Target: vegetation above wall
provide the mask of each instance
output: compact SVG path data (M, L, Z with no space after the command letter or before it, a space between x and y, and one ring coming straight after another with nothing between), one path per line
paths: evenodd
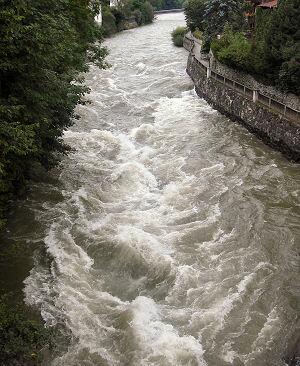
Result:
M221 33L225 25L229 23L236 29L242 30L241 29L245 28L245 23L244 10L246 6L243 0L187 0L184 4L184 9L188 28L193 31L197 29L205 32L205 38L212 38Z
M209 51L210 46L216 58L227 65L247 72L264 81L274 85L285 91L300 95L300 39L299 35L300 13L300 0L280 0L277 8L271 9L256 8L254 29L250 29L250 25L247 20L246 13L249 3L245 3L241 0L188 0L185 6L185 13L188 27L192 31L199 30L203 32L204 50Z

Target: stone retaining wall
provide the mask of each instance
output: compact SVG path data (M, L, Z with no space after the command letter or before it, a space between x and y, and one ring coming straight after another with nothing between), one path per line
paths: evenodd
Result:
M232 119L240 122L253 132L275 148L281 151L294 160L300 161L300 124L294 121L290 121L283 116L276 114L242 95L235 90L225 85L221 84L215 79L208 76L205 70L190 52L188 60L187 72L195 84L195 89L198 95L206 100L215 108Z
M269 97L277 100L293 109L300 110L300 98L292 93L284 93L272 86L261 83L256 80L250 75L242 71L237 70L231 68L226 65L219 62L211 54L210 63L211 69L224 76L243 84L250 89L254 89L258 90L262 93Z

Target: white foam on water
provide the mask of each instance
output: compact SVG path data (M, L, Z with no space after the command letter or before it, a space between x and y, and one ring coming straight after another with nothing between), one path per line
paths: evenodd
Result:
M191 121L186 119L186 108L189 108L190 119L194 115L196 115L202 112L209 113L215 113L215 111L205 103L199 103L195 97L194 91L187 91L182 93L181 97L175 98L171 98L165 97L161 98L155 112L153 114L155 121L155 126L159 128L163 128L166 130L172 130L173 133L178 133L182 136L186 133L188 136L187 130L197 128L197 125L189 123ZM176 123L180 124L180 130L174 128L174 123L176 126ZM181 123L185 120L185 124Z
M94 278L91 272L93 261L82 248L76 245L70 234L66 229L62 231L59 225L52 225L49 234L45 240L47 250L54 260L51 269L52 275L38 271L37 268L33 269L30 275L26 280L26 302L30 304L39 305L41 309L41 314L48 326L54 326L62 320L72 336L70 345L67 352L53 360L52 365L77 364L81 358L83 364L88 363L90 358L100 361L104 360L110 365L119 365L119 355L110 352L107 340L114 336L117 332L113 324L115 316L122 313L126 304L116 297L101 290L102 284L100 279Z
M110 365L119 364L121 357L117 348L111 351L105 342L118 333L110 318L123 313L126 303L102 290L103 282L93 276L93 260L82 247L77 244L71 232L74 224L79 225L81 234L95 238L103 236L115 243L120 265L147 266L149 278L152 271L155 279L161 273L181 278L185 267L175 268L173 244L195 227L210 225L220 213L215 205L207 220L195 222L191 224L169 227L170 223L196 213L195 206L188 203L195 193L191 187L196 181L195 176L186 174L183 169L186 162L182 156L171 161L165 160L164 143L150 146L140 145L138 141L153 143L152 136L166 132L157 131L155 125L143 124L133 129L129 135L93 129L89 132L66 131L64 140L77 149L69 158L76 168L95 176L101 172L106 175L105 183L100 190L86 186L65 193L65 202L55 209L63 214L61 222L52 225L45 239L48 254L53 258L52 273L43 275L33 270L27 281L27 301L41 306L41 312L48 325L54 326L60 318L65 323L73 338L68 352L53 361L53 365L69 364L83 357L87 357L86 362L95 354ZM180 335L173 325L164 323L153 300L139 297L129 307L133 313L133 318L130 324L134 335L138 342L139 348L136 354L136 365L148 365L160 363L164 365L205 365L201 343L192 336ZM160 188L152 165L160 164L173 171L174 179ZM100 209L98 219L89 219L89 209L95 210ZM63 172L61 177L71 183L68 172ZM97 192L108 201L103 202L94 194ZM157 154L158 148L164 153L160 158ZM181 310L181 316L186 318L186 310ZM82 356L88 348L89 356ZM47 297L52 292L51 302ZM151 233L152 227L158 234ZM74 221L74 207L77 219ZM109 198L105 193L106 189L109 193ZM167 127L160 124L160 129ZM101 306L97 305L100 300Z
M280 310L275 307L267 315L259 302L267 289L268 281L280 267L269 263L268 253L261 248L262 236L270 230L260 222L260 235L253 235L253 228L263 216L256 217L258 204L250 217L245 214L257 198L250 194L254 188L262 195L266 177L280 178L279 172L262 164L260 169L245 160L246 148L238 144L233 128L191 90L178 94L178 88L187 88L188 82L179 67L175 53L180 51L170 47L174 55L168 60L146 60L133 54L125 65L119 50L121 43L112 52L119 66L103 72L104 81L93 72L91 76L93 105L81 107L86 130L81 132L70 130L64 133L64 140L76 150L67 157L61 170L60 179L64 186L62 202L55 205L44 214L48 222L45 240L49 269L38 260L26 281L26 303L38 306L48 326L63 325L70 338L69 345L52 361L54 366L120 366L124 365L135 366L219 366L241 360L248 366L266 366L254 363L271 345L272 339L278 337L280 324ZM251 327L249 334L255 338L247 351L235 341L237 337L247 337L248 326L257 312L265 322L256 328L256 336ZM238 145L238 151L233 150L221 140L223 135L234 144ZM110 40L117 43L120 37L127 37L124 33ZM158 70L164 74L150 77ZM255 157L252 149L248 155Z
M177 267L176 272L176 277L175 282L173 286L166 299L171 305L175 300L185 305L189 305L183 300L188 296L188 292L193 288L197 287L197 280L199 273L196 269L191 266L185 265Z
M114 79L110 78L106 78L107 83L110 89L114 90L118 90L118 89L116 85L116 81Z
M151 124L146 124L144 123L139 126L139 127L132 129L131 134L132 137L137 140L141 139L144 140L148 137L156 133L155 126L154 126Z
M159 365L171 366L176 365L180 366L193 365L205 366L206 364L203 358L203 352L201 344L198 340L191 336L180 335L176 329L170 324L166 324L162 319L159 307L155 304L153 300L146 297L138 297L132 303L129 309L132 319L130 323L130 333L137 344L138 351L134 358L132 365Z
M245 364L247 365L252 363L259 354L265 351L265 349L271 346L274 340L277 333L280 333L281 329L281 320L276 305L269 313L263 326L257 336L257 337L251 346L251 353L245 357Z
M58 227L54 224L53 224L48 235L45 239L45 243L47 247L47 250L51 256L55 259L56 264L60 273L76 275L79 279L84 273L90 270L94 262L80 246L75 243L68 229ZM59 234L59 237L56 236Z
M118 226L116 236L113 238L117 241L118 261L121 263L133 266L148 266L148 277L153 272L155 277L160 275L158 274L166 272L167 274L171 272L173 265L173 260L171 256L173 251L172 248L162 244L155 236L140 229L132 226L125 225L123 226Z
M111 176L111 179L113 183L112 186L116 185L118 191L125 195L134 195L135 193L139 195L143 194L151 189L156 188L157 182L155 177L143 164L136 162L126 162L118 167Z
M228 341L230 342L226 342L222 348L221 346L221 356L224 361L228 363L232 364L234 360L237 356L237 354L236 352L232 350L232 342Z
M146 64L142 62L138 62L135 66L137 70L138 73L136 73L138 74L133 76L142 75L140 76L144 75L147 69L147 65Z

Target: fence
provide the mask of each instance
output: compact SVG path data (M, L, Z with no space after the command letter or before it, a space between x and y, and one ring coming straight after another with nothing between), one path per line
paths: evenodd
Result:
M209 66L209 62L202 59L201 54L201 43L190 35L188 35L185 39L184 47L191 53L202 71L206 74L207 78L212 78L221 84L230 88L234 90L241 95L247 99L259 104L270 111L274 113L279 114L283 116L287 119L295 122L300 123L300 111L295 109L291 108L285 104L278 101L264 94L257 90L249 88L244 85L243 84L226 77L212 70Z

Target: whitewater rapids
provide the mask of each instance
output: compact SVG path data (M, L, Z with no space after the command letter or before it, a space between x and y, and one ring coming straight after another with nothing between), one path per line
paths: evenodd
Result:
M64 139L74 150L53 173L51 181L35 187L27 205L34 211L40 234L27 233L28 238L43 242L35 255L35 265L25 282L26 302L38 308L48 327L53 327L57 334L57 346L53 351L49 363L53 366L239 366L282 366L287 343L296 330L299 311L299 258L297 250L300 235L299 212L299 168L265 145L242 127L224 117L197 96L185 71L187 52L173 46L170 39L171 29L184 24L183 14L165 14L159 16L154 24L121 33L108 40L110 69L102 70L92 67L86 78L91 103L77 109L82 119L64 134Z

